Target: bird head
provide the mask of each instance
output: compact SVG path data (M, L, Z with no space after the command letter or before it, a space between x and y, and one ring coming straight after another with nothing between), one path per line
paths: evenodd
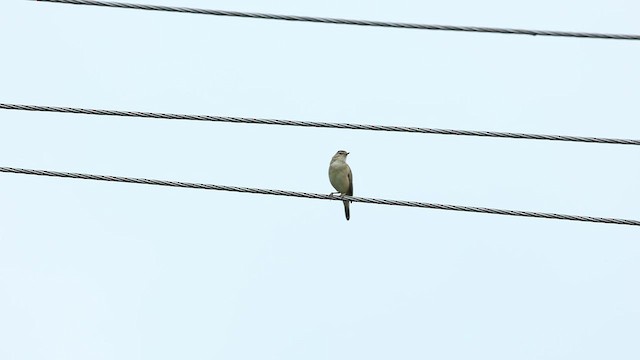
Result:
M342 150L340 150L333 156L333 160L335 160L339 159L343 161L345 161L349 152Z

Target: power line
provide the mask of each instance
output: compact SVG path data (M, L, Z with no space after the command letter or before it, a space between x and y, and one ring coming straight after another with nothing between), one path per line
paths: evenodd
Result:
M570 215L525 211L497 209L480 207L473 207L409 201L390 200L348 196L342 197L313 193L287 191L218 185L137 178L113 176L39 170L5 167L0 167L0 172L44 176L93 180L153 185L212 190L226 191L267 195L273 195L326 200L349 200L356 202L384 205L402 206L446 210L516 216L589 222L612 224L640 226L640 221L636 220Z
M82 0L37 0L35 1L81 5L86 5L145 10L200 14L235 17L280 20L304 22L337 24L394 28L451 31L511 34L539 36L549 36L583 38L615 39L624 40L640 40L640 35L613 34L555 31L498 28L442 25L407 23L389 22L318 17L286 15L217 10L137 4L113 2Z
M205 115L197 115L126 111L79 108L13 104L0 103L0 109L30 111L66 113L109 116L155 118L160 119L183 120L238 123L293 126L361 130L432 134L486 137L521 139L558 141L627 145L640 145L640 140L634 139L625 139L590 137L535 134L486 131L476 131L430 128L395 126L317 122L256 118Z

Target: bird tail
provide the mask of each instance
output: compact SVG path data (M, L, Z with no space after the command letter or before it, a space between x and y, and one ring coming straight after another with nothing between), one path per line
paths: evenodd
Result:
M350 220L350 216L349 201L345 200L346 201L343 201L345 211L345 215L347 220Z

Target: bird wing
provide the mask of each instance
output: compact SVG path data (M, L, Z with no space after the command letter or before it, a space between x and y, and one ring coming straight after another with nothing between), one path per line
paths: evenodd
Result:
M353 196L353 182L351 169L349 167L347 175L349 183L349 185L346 195Z

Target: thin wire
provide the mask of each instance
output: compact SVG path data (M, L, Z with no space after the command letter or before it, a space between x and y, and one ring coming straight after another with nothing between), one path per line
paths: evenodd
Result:
M348 200L355 202L384 205L401 206L480 213L551 219L625 225L640 226L640 221L634 220L558 214L526 211L495 209L491 208L462 206L409 201L390 200L348 196L335 196L323 194L264 189L184 182L113 176L39 170L5 167L0 167L0 172L43 176L95 180L176 187L237 192L267 195L273 195L326 200Z
M583 38L615 39L624 40L640 40L640 35L611 34L576 32L515 29L501 28L459 26L388 22L317 17L285 15L216 10L138 4L83 0L37 0L35 1L81 5L86 5L145 10L200 14L235 17L281 20L291 21L321 23L396 28L451 31L529 35L536 36L549 36Z
M236 117L205 115L193 115L147 112L125 111L93 109L13 104L0 103L0 109L30 111L66 113L94 115L150 118L180 120L240 123L310 127L379 131L450 135L524 139L558 141L629 145L640 145L640 140L634 139L625 139L590 137L517 133L485 131L476 131L445 129L375 125L340 123L313 122L256 118Z

